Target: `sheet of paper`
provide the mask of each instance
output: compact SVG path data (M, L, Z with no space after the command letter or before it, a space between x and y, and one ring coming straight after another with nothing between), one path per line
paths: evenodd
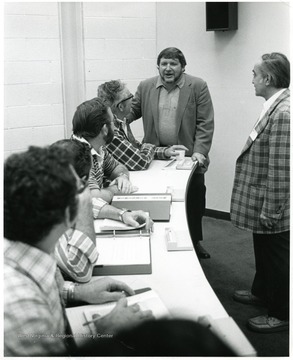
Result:
M141 236L137 236L129 237L124 236L122 237L105 237L107 238L97 237L96 240L96 244L99 254L98 259L95 265L131 265L150 264L151 260L150 253L150 240L148 236Z
M145 226L145 223L137 227L130 226L123 223L123 222L110 219L105 219L101 222L103 223L99 223L99 229L100 231L117 230L130 230L137 229L141 228Z
M138 304L143 311L147 310L151 310L155 318L159 318L171 316L170 315L168 310L158 295L154 290L150 290L140 294L128 297L128 305L130 306L134 304ZM91 321L97 317L102 317L106 315L115 307L116 303L109 303L102 305L98 305L95 307L89 307L84 309L84 316L87 322ZM92 324L88 324L92 333L95 333L95 326Z

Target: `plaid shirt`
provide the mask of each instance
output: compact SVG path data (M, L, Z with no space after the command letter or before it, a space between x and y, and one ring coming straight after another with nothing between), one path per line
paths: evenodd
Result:
M91 280L94 264L96 263L98 256L98 252L94 243L87 235L76 229L70 229L60 237L55 249L55 256L58 265L62 270L63 274L71 280L78 282L87 282ZM107 202L101 199L95 198L92 199L93 207L93 212L94 218L97 218L101 209Z
M255 129L256 135L255 139L249 137L236 163L236 169L231 202L231 220L237 227L262 234L270 234L284 232L290 230L290 215L289 217L290 205L290 92L287 88L273 103L265 114L257 124ZM277 222L272 229L268 229L260 223L260 215L263 215Z
M137 147L132 144L128 138L123 128L123 121L116 118L115 128L114 132L115 136L111 143L107 145L107 149L112 155L115 159L126 166L128 170L132 170L134 171L147 169L154 158L157 159L170 159L164 155L165 147L156 147L155 145L146 143L141 144L137 141Z
M66 340L59 336L66 333L66 320L61 302L60 294L57 281L55 277L56 273L56 263L54 258L48 254L36 248L17 241L10 241L4 238L4 352L5 356L51 356L67 352ZM65 291L64 296L68 296Z

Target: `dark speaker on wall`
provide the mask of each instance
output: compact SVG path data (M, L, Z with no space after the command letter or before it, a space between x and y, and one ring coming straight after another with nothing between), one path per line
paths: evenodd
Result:
M238 30L238 2L206 2L206 31L219 31Z

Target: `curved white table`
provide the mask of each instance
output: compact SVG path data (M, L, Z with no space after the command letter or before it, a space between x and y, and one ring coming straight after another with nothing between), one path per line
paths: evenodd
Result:
M175 317L181 317L199 321L210 324L212 330L216 333L240 356L256 356L256 352L234 321L227 313L215 294L205 276L194 250L190 251L167 251L165 237L165 228L169 227L179 230L187 231L187 226L184 202L173 202L171 206L171 215L170 222L156 222L151 240L152 262L152 274L144 275L112 276L131 285L138 281L142 281L156 291L170 312ZM175 170L176 163L169 168L165 169L166 161L153 161L149 169L144 171L130 173L130 178L133 184L139 187L139 193L155 193L166 192L167 185L184 192L189 175L191 170Z

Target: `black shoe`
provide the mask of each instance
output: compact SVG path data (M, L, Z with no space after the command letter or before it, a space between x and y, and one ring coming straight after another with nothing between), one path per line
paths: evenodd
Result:
M265 304L263 300L252 294L250 290L236 290L233 295L234 302L235 301L244 304L252 305L265 306Z
M198 257L199 258L203 259L207 259L211 257L209 253L201 246L199 242L197 242L195 246L195 250Z

